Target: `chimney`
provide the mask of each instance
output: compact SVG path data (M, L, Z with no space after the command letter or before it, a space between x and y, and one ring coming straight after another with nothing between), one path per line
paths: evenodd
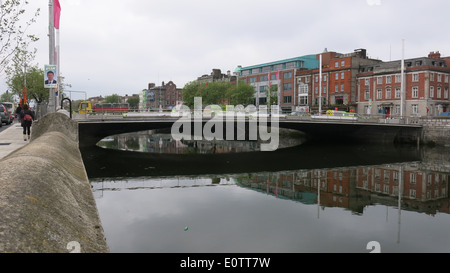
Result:
M441 55L439 51L435 51L437 52L430 52L428 56L428 58L439 59L441 58Z

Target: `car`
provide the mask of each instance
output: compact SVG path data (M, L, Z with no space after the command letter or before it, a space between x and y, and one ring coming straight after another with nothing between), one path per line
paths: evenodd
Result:
M5 106L8 112L10 120L9 123L10 125L13 121L15 116L15 112L14 103L10 102L0 102L2 104Z
M7 115L6 107L2 104L0 104L0 127L2 127L3 123L9 124L8 123L8 121L9 119Z

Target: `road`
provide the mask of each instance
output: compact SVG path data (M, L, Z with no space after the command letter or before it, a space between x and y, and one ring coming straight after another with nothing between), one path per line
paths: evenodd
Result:
M9 125L4 124L6 123L1 124L4 126L0 127L0 132L1 132L7 129L12 126L14 126L17 121L15 119L14 122Z

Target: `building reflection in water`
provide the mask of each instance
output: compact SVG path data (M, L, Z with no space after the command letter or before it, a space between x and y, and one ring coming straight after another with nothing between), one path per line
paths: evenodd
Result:
M390 206L400 206L404 210L409 210L434 215L438 213L449 213L449 188L448 184L450 171L444 168L441 170L429 169L426 164L419 162L408 163L349 167L325 169L301 170L264 173L254 173L218 176L170 178L136 178L112 180L104 179L93 179L94 191L110 190L190 187L224 185L237 185L279 198L286 199L309 205L319 205L323 208L328 207L339 207L347 209L356 214L362 214L365 207L378 204Z
M101 199L105 191L140 190L221 186L241 187L275 198L297 203L307 206L317 206L317 217L321 218L321 213L329 208L341 208L358 217L363 215L366 209L372 206L382 205L386 206L386 221L390 208L397 209L398 233L396 243L400 243L402 212L411 211L432 216L449 213L449 205L450 152L441 153L433 150L424 149L417 161L398 163L371 163L366 165L322 168L323 164L316 168L307 168L303 166L299 169L274 171L254 171L226 174L218 172L214 174L192 174L188 175L159 173L148 177L146 171L144 175L128 176L125 172L123 176L106 177L99 173L90 178L96 199ZM178 142L171 139L170 135L141 133L111 137L99 143L100 147L129 151L178 154L183 153L230 153L257 149L253 142L235 142L233 147L226 143L217 142L215 148L211 142ZM123 153L105 154L101 153L101 157L115 158L122 162ZM292 156L286 154L286 160L296 160L300 155L294 152ZM333 153L325 154L324 150L317 150L322 155L318 160ZM347 162L342 154L336 153L341 161ZM383 152L383 162L387 162L387 155ZM98 161L97 156L85 162ZM302 160L314 160L309 155ZM365 156L371 158L372 154L365 152ZM121 165L114 165L114 168L125 168ZM112 175L109 171L104 175ZM96 169L101 166L93 165Z
M147 153L185 154L214 154L229 153L252 152L261 150L259 141L225 141L215 140L211 141L205 140L183 140L181 141L172 139L170 132L158 131L148 131L136 132L132 133L116 135L108 137L100 141L97 145L104 148L126 151L133 151ZM284 129L284 131L297 136L292 138L281 138L279 148L291 147L301 144L304 140L300 132Z

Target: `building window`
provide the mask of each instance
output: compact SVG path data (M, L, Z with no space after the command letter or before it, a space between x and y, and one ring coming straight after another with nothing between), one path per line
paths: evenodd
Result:
M366 78L368 79L365 79L365 86L369 86L370 84L370 79Z
M414 173L410 173L410 184L416 184L416 174Z
M292 99L292 97L290 96L284 96L284 102L285 104L290 103L291 103Z
M341 66L345 66L345 61L343 61L345 60L341 61Z
M435 73L430 73L430 81L434 81L435 79Z
M382 89L377 89L377 100L381 100L382 98Z
M413 80L411 81L415 82L418 82L419 80L419 74L415 73L414 75L413 73Z
M445 75L445 83L448 83L449 81L449 75Z
M339 66L339 62L335 62L335 68L338 68Z
M284 91L288 91L292 90L292 83L286 83L283 85L283 89Z
M438 76L437 81L440 82L442 81L442 74L439 73Z
M395 92L395 98L400 98L401 96L401 89L398 87L396 87Z
M262 75L264 76L260 76L260 81L268 81L268 76L266 75Z
M418 98L418 87L416 86L415 85L412 89L412 98Z
M250 83L255 83L256 81L256 77L251 77L250 79Z
M429 97L432 98L434 97L434 86L430 86L430 90Z
M341 92L344 92L344 84L341 84Z
M335 86L335 91L336 93L339 92L339 86L337 83Z
M412 114L417 115L418 113L418 105L416 104L412 104Z
M308 85L304 84L303 84L299 86L299 94L308 94Z
M344 78L344 72L341 72L341 80L345 79Z
M364 95L364 99L367 100L371 99L370 98L370 93L369 89L365 89Z
M308 105L308 97L306 96L300 96L299 99L299 104L302 105Z
M335 74L335 80L339 80L339 74L337 71Z
M400 105L395 105L394 110L394 114L399 115L400 115Z
M401 75L395 75L395 82L397 83L401 83Z
M382 77L377 77L377 84L382 84Z
M449 88L447 87L445 87L444 92L444 99L448 99L449 97Z
M391 84L391 80L392 82L391 77L392 76L386 76L386 82L387 84Z
M315 94L318 94L318 87L316 85L315 90Z
M259 88L260 90L259 91L260 93L264 93L266 90L266 86L260 86Z
M277 80L277 78L276 74L271 74L271 80Z
M292 72L285 72L284 75L284 79L288 79L292 78Z
M440 99L441 97L441 88L439 85L437 88L437 98Z
M323 81L326 82L327 80L327 75L324 75L323 77Z
M386 89L386 99L391 99L391 89L392 88L388 87Z

